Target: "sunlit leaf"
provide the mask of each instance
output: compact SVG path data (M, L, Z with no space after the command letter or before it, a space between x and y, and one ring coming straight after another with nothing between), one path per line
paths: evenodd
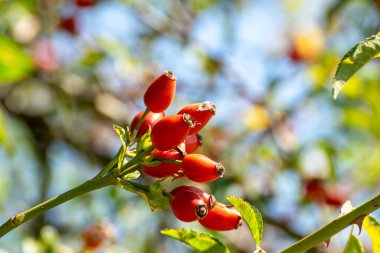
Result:
M34 68L34 65L30 57L24 52L22 48L6 36L0 35L0 84L7 84L19 81L27 77L31 72Z
M351 234L347 243L344 249L343 253L363 253L365 252L363 247L361 243L357 237Z
M363 226L365 230L369 235L372 241L373 253L380 253L380 239L379 241L380 235L380 223L373 217L369 215L364 219Z
M245 221L246 221L254 239L255 239L257 248L260 248L261 238L262 240L263 228L263 222L262 217L259 211L253 206L241 199L233 196L228 196L227 199L240 213Z
M373 58L377 56L380 52L380 33L379 33L364 40L356 45L347 52L343 57L340 62L337 70L334 77L333 92L333 96L335 100L343 87L350 78L353 75L362 67Z
M195 231L196 230L182 229L166 229L161 231L161 233L168 236L183 242L198 252L215 253L227 253L229 252L228 248L224 245L216 238L208 233Z

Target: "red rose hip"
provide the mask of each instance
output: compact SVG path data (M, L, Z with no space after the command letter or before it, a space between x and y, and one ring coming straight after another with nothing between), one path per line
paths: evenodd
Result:
M201 196L193 191L189 191L185 190L186 191L180 191L175 194L171 193L173 195L173 199L169 201L171 207L174 215L180 220L186 222L191 222L196 220L201 219L207 215L208 211L207 206L204 202Z
M185 139L184 144L185 142L185 150L187 154L191 154L195 152L202 144L202 138L197 132L196 134L188 135Z
M223 176L225 169L223 165L212 160L206 156L199 154L189 154L184 157L182 165L183 171L187 178L193 181L198 182L207 182L215 180Z
M151 127L152 128L159 120L165 116L165 113L163 112L158 113L148 112L148 113L142 122L142 123L139 128L137 135L138 136L140 137L148 131L149 127ZM133 131L136 127L139 121L144 113L144 111L141 111L135 116L131 124L131 131Z
M242 224L242 219L239 213L234 207L225 205L221 203L216 203L213 209L208 211L208 214L204 218L199 220L200 224L209 229L217 231L224 231L231 230L239 228Z
M190 130L195 124L194 120L187 113L182 115L175 115L167 116L163 118L156 123L152 129L151 136L151 140L156 149L163 151L173 149L179 145L184 141Z
M212 116L216 114L216 105L209 101L204 101L206 102L197 103L188 105L181 109L177 114L181 114L185 113L190 114L193 119L197 122L196 126L192 129L190 130L189 135L195 134L196 133L200 131L208 122L211 118Z
M171 191L171 194L174 195L182 191L191 191L197 194L202 198L203 202L207 204L207 208L210 210L213 208L216 203L216 200L214 196L209 194L201 189L198 188L194 186L190 186L182 185L184 186L180 186Z
M172 102L174 98L176 87L176 79L171 71L167 71L162 74L150 84L144 95L144 102L147 108L156 113L161 112L165 110L169 107Z
M165 178L171 176L172 176L176 173L181 169L181 165L168 162L161 162L159 165L155 166L142 166L144 173L152 177L159 178ZM150 153L154 154L154 159L158 159L161 158L165 159L182 160L183 156L181 152L175 149L171 149L173 150L164 151L154 150Z

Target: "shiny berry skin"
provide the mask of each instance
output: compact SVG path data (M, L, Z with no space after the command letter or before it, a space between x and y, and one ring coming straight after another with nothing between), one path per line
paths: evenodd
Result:
M215 206L216 202L216 200L214 196L209 194L201 189L198 188L194 186L190 186L182 185L172 190L171 193L172 195L176 195L178 193L182 191L191 191L198 194L202 198L203 202L207 204L208 211L209 210L210 210Z
M213 209L208 211L208 214L204 218L199 220L199 223L203 226L211 230L220 231L224 231L236 229L242 225L242 219L238 211L234 207L225 205L221 203L216 203Z
M157 113L162 112L168 108L172 102L174 98L176 87L176 79L171 71L166 71L153 81L147 89L144 95L144 102L147 108L148 108L153 112Z
M77 0L75 1L77 6L80 7L90 7L95 5L96 4L96 0Z
M202 144L202 138L197 132L196 134L188 135L185 139L184 144L185 142L185 150L187 154L191 154L195 152Z
M180 191L174 194L172 192L173 198L169 202L172 209L174 215L180 220L186 222L191 222L196 220L201 219L207 215L208 211L207 206L204 202L201 196L193 191L189 191L185 190L186 191Z
M187 177L189 179L196 182L209 182L217 179L223 176L225 169L223 165L212 160L206 156L199 154L189 154L184 157L183 161L182 166L184 173Z
M206 101L205 102L192 104L186 106L180 110L177 114L181 114L185 113L190 114L193 119L197 122L196 126L192 129L190 130L189 135L195 134L196 133L200 131L208 122L211 118L212 116L216 114L216 107L212 102Z
M184 141L190 130L195 124L192 118L187 114L181 115L173 115L164 117L155 124L152 129L151 136L151 140L156 149L163 151L173 149L179 145Z
M176 173L181 169L181 165L167 162L161 162L159 165L155 166L142 166L144 173L152 177L159 178L165 178L171 176L172 176ZM180 151L176 149L172 149L172 150L163 151L155 150L154 150L150 153L154 154L154 159L160 158L177 160L181 160L183 159L183 155Z
M163 112L158 113L148 112L148 114L147 114L139 128L137 135L138 136L140 137L148 131L149 127L151 127L151 128L161 119L165 116L165 113ZM138 122L144 113L144 111L141 111L136 115L132 121L131 126L131 131L133 131L137 125L139 123Z

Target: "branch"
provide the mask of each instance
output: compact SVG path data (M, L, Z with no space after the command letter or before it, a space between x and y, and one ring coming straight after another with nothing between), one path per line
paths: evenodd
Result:
M114 185L118 182L114 175L110 175L108 176L89 180L78 186L62 194L50 199L31 208L12 217L2 225L0 227L0 238L6 234L20 225L33 218L61 204L88 192L111 185Z
M376 197L360 206L356 208L350 212L334 220L325 226L304 238L280 252L283 253L300 253L305 252L319 243L329 240L332 236L336 234L345 228L355 223L358 219L371 213L380 208L380 195L377 195Z

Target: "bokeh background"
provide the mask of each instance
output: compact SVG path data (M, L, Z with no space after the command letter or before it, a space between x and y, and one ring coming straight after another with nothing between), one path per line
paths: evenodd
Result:
M136 0L85 1L33 0L0 0L0 216L2 221L21 211L71 188L94 176L118 150L120 144L111 124L127 125L138 111L144 110L142 97L146 88L155 77L165 70L172 70L177 78L176 99L166 114L173 114L186 104L209 100L216 104L218 113L201 133L204 143L200 152L223 163L227 169L225 177L212 183L198 185L216 196L219 201L226 202L225 196L234 195L248 200L262 212L265 224L263 246L268 252L277 252L338 216L340 206L347 198L356 206L376 195L380 189L380 102L380 80L379 61L373 61L351 79L336 102L332 99L330 87L340 57L356 43L378 31L380 20L380 1L376 0L276 0L231 1L201 0L146 1ZM186 246L158 233L163 228L193 228L204 230L196 223L182 223L174 218L169 209L152 213L142 198L114 187L100 190L71 201L21 226L0 240L0 252L58 252L63 253L80 252L82 248L82 233L90 224L107 223L116 236L98 252L192 252ZM240 230L214 234L235 252L253 252L255 243L244 225ZM349 228L332 238L329 248L322 245L309 252L342 252L349 233ZM169 190L188 181L181 179L174 182L166 179L165 187ZM371 241L363 231L360 236L367 252L371 252ZM139 181L147 184L153 181L144 175Z

